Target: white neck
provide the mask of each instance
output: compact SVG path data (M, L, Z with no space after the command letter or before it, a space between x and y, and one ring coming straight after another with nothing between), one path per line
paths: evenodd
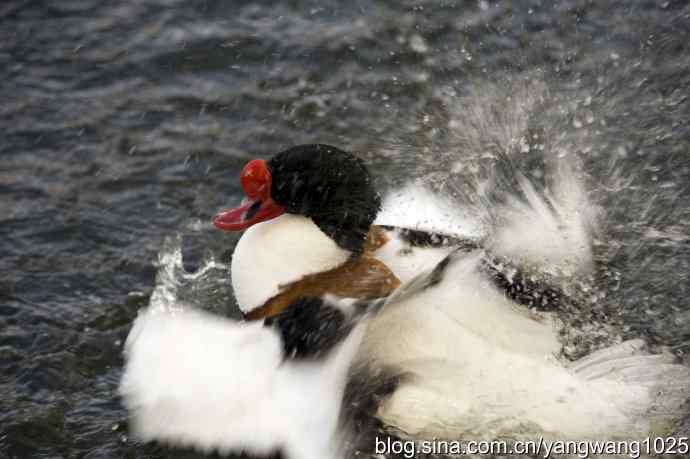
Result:
M277 218L254 225L244 232L235 249L232 260L231 272L233 288L240 308L245 314L260 306L280 292L280 287L300 279L305 276L334 268L344 263L350 257L350 252L341 248L318 228L310 218L289 214L285 214Z

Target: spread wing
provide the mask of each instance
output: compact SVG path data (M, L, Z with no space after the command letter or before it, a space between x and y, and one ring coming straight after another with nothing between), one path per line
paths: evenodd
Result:
M131 431L144 441L153 440L210 451L245 451L259 455L267 455L280 449L290 458L335 458L338 454L333 442L342 395L339 384L344 384L344 372L333 359L318 363L285 360L280 335L273 327L265 327L260 323L242 323L188 308L172 310L145 310L136 321L125 345L126 366L119 391L131 417Z

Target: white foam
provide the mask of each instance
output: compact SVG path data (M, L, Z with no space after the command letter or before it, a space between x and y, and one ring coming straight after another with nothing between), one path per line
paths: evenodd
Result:
M570 168L562 164L555 176L553 192L541 197L528 180L522 175L518 175L518 184L527 201L522 201L514 198L496 212L499 222L488 242L488 248L496 255L502 255L515 262L536 267L543 270L554 269L559 273L568 275L587 273L592 267L592 257L591 242L596 212L589 203L584 188Z

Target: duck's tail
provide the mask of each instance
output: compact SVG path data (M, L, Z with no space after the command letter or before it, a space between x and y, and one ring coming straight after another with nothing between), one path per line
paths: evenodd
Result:
M676 362L676 357L666 351L659 354L649 354L643 340L630 340L595 352L584 358L572 363L568 368L577 376L587 381L602 400L609 400L613 408L625 414L629 423L620 427L615 433L619 436L639 436L638 440L647 436L664 436L675 432L677 428L676 422L690 411L690 368Z

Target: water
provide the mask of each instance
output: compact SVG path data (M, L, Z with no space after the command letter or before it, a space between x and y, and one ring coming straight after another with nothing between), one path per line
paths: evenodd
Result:
M243 2L160 0L98 2L94 0L27 1L7 0L0 7L0 129L0 273L0 456L22 458L188 457L194 454L139 443L127 437L126 416L115 394L122 365L121 346L132 320L153 294L178 297L228 315L237 314L226 279L226 265L237 236L212 230L210 216L239 199L238 171L248 158L264 157L297 143L323 141L363 153L383 186L415 177L425 177L458 199L481 206L513 192L518 171L540 184L553 157L575 162L599 215L595 254L602 267L583 313L570 317L566 353L572 357L621 338L644 337L654 346L668 346L689 364L690 216L690 107L690 7L684 1L528 1L517 6L486 1L404 2Z

